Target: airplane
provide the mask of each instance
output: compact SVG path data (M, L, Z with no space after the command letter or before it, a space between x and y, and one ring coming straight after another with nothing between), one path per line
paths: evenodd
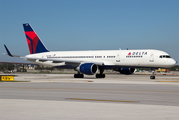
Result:
M12 57L17 57L22 58L28 61L32 62L36 64L43 65L49 67L70 68L74 69L77 73L78 74L74 74L74 78L83 78L85 73L85 75L95 75L97 79L98 78L105 78L105 74L103 74L104 70L109 69L114 70L127 75L133 74L136 68L151 68L152 72L150 79L155 79L155 70L159 68L168 68L176 65L176 61L168 55L166 52L159 50L150 49L132 50L109 50L87 51L49 51L45 46L33 29L29 23L24 23L23 26L29 49L30 53L29 55L24 56L12 55L8 48L4 44L7 54L8 55Z

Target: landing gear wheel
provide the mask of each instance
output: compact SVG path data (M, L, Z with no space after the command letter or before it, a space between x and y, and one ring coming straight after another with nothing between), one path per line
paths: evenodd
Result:
M74 78L84 78L84 75L82 74L74 74Z
M105 74L96 74L96 78L105 78Z
M102 74L102 78L105 78L105 74Z
M152 76L151 74L150 79L155 79L155 69L152 70Z
M150 76L150 79L155 79L155 76Z
M99 67L100 73L98 74L96 74L96 78L105 78L105 74L103 74L104 70L102 67Z
M96 74L96 78L99 78L99 74Z

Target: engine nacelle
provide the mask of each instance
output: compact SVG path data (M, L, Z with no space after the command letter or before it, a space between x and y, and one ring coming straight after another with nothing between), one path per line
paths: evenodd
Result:
M85 63L83 64L82 64L78 67L77 68L78 71L84 74L91 75L95 74L96 72L97 74L98 66L93 63Z
M130 75L131 74L135 71L135 68L120 68L116 71L118 71L122 74Z

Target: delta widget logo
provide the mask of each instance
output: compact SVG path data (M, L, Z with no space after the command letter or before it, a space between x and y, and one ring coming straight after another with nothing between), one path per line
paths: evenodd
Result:
M137 55L135 56L140 55L147 55L147 52L130 52L129 51L128 56L133 55Z

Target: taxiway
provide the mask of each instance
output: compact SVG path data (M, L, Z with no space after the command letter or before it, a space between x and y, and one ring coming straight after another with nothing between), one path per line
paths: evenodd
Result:
M16 120L29 119L61 119L65 120L74 119L78 120L87 119L85 120L98 119L104 120L113 119L122 119L126 120L141 119L149 120L154 119L179 119L178 110L179 112L179 76L157 76L157 80L150 80L148 75L135 75L127 76L115 74L110 74L104 79L95 79L92 75L91 77L87 76L83 79L75 79L72 74L19 74L15 79L17 81L29 81L27 82L0 82L0 101L1 105L0 110L0 119L11 119Z

